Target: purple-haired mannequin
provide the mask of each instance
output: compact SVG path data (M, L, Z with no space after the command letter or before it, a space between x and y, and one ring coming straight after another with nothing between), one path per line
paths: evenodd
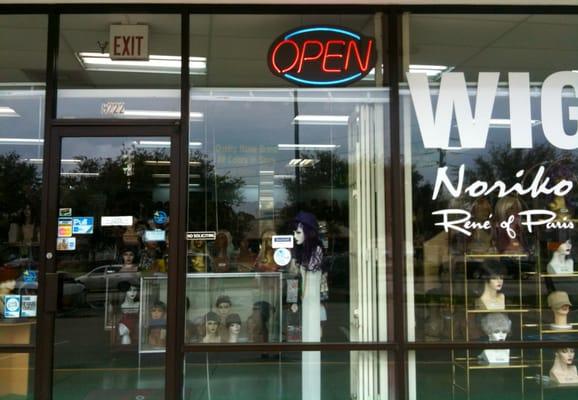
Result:
M296 245L293 251L293 261L299 269L302 282L302 297L301 301L302 319L302 342L319 342L321 338L321 306L320 297L322 272L321 267L323 256L323 249L319 237L317 220L312 214L300 211L294 220L294 237ZM320 352L304 352L302 360L302 385L303 389L302 398L306 400L320 400Z

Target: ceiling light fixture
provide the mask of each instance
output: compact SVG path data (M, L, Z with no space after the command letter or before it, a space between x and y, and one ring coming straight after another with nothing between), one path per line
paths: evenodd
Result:
M94 71L123 72L157 73L174 74L180 74L181 68L181 56L150 55L148 60L141 61L137 60L112 60L108 53L81 52L76 54L78 61L85 70ZM190 75L204 75L207 73L205 57L189 57L189 65Z
M42 139L34 139L12 138L0 138L0 144L13 144L30 145L34 145L43 144L44 140Z
M3 106L4 107L0 107L0 117L20 117L20 115L13 109L12 108Z
M67 176L84 177L82 176L91 177L96 177L100 175L98 172L93 173L83 172L61 172L60 175L63 176Z
M333 144L278 144L278 150L332 150L340 147L339 145Z
M293 159L289 162L288 166L291 167L295 167L299 168L308 167L315 165L317 162L317 160L311 159Z
M510 127L511 123L511 119L505 119L494 118L490 119L490 124L492 127L499 128L506 128ZM542 122L538 120L531 120L531 126L535 126L540 124Z
M170 146L170 141L157 141L142 140L134 142L135 146L141 148L169 148ZM202 142L189 142L189 147L200 147L202 146Z
M297 115L292 122L293 124L306 125L347 125L349 120L349 116L345 115Z
M156 117L161 118L172 118L176 119L180 118L180 111L171 111L149 110L126 110L120 114L115 114L115 116L120 117L133 117L152 118ZM190 121L202 121L204 117L204 114L199 112L190 112Z
M439 75L444 72L449 72L454 68L443 65L423 65L413 64L409 66L409 73L425 73L427 76L432 77Z
M61 164L78 164L82 162L82 160L74 159L61 159ZM41 159L24 159L24 161L26 161L32 164L41 164L43 163L43 159L39 158Z

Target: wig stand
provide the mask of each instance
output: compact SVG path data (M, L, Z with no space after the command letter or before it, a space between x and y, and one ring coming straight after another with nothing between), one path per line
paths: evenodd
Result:
M311 272L302 270L301 273L303 281L302 313L302 342L320 342L321 328L320 311L321 307L320 298L321 271ZM303 352L302 357L302 400L319 400L321 397L321 361L320 352Z

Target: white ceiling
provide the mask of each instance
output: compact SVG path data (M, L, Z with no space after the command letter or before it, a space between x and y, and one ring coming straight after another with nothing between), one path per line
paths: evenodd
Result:
M518 72L531 72L533 81L539 81L552 72L578 68L578 15L429 15L411 14L405 31L409 37L409 64L438 64L450 66L474 79L479 71ZM284 82L273 76L267 69L266 56L269 46L278 35L292 28L304 25L323 23L346 26L369 35L374 35L374 15L331 15L327 16L301 15L192 15L191 20L191 55L208 58L208 76L193 76L193 84L197 86L238 87L257 87L286 86ZM78 51L99 51L97 41L108 41L108 26L113 23L149 23L151 35L151 54L180 55L180 15L143 15L107 14L101 15L63 15L61 22L61 45L59 63L62 87L179 87L179 75L90 72L83 70L75 56ZM36 82L44 80L47 17L34 15L16 16L0 16L0 82Z

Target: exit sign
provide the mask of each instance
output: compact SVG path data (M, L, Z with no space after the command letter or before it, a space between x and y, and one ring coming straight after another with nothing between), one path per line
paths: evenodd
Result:
M109 52L111 60L148 60L149 55L148 42L149 34L148 29L148 25L110 25L109 48Z

